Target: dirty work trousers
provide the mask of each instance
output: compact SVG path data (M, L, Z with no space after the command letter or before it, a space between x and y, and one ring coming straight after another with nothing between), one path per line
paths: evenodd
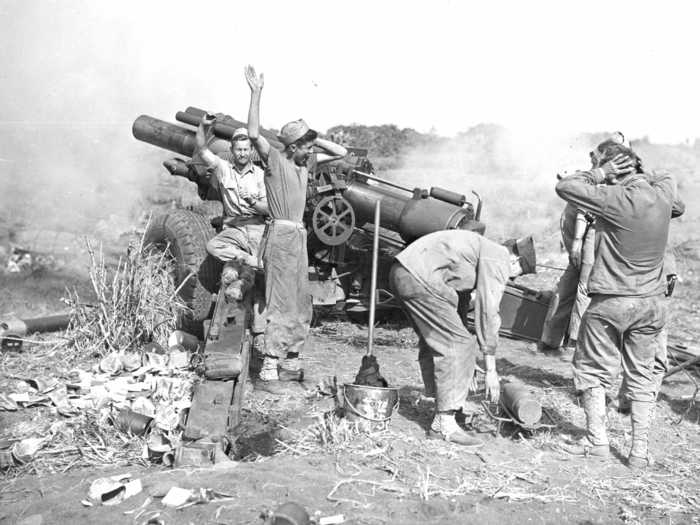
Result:
M259 251L265 229L265 224L252 224L235 227L224 226L221 232L207 242L207 252L214 257L232 267L240 275L245 264L241 262L242 255L253 255L260 258ZM265 329L265 297L263 287L256 286L254 298L254 311L251 329L253 333L262 333Z
M659 296L643 298L599 295L594 295L582 320L581 331L573 361L575 388L580 391L599 386L609 390L622 365L624 394L630 401L655 401L659 373L657 360L665 358L665 344L666 302Z
M565 342L567 334L570 340L577 340L580 328L581 319L590 302L588 295L588 283L594 260L594 235L586 235L582 252L582 261L580 270L569 263L559 280L553 296L550 302L544 323L541 341L548 346L555 348L562 346Z
M288 353L302 353L308 334L312 315L312 298L308 278L307 234L303 224L274 219L267 227L262 248L265 277L266 323L265 332L265 355L281 358L286 358Z
M439 297L428 289L400 264L395 262L390 272L390 283L404 310L408 315L419 338L419 352L418 359L427 395L435 393L437 411L457 410L463 406L468 393L468 388L474 373L476 358L476 339L467 331L458 312L458 302L456 293L453 300Z

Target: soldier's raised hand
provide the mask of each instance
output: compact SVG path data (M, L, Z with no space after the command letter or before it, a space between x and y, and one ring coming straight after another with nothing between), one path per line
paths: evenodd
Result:
M263 72L258 75L252 65L247 65L244 70L245 76L248 84L252 92L261 91L264 85L264 76Z
M209 118L205 114L201 119L200 123L197 129L195 136L196 144L199 149L206 147L210 126L213 124L214 120Z
M618 178L634 173L635 169L635 161L630 157L621 153L616 156L612 159L600 166L603 171L608 182L613 182Z

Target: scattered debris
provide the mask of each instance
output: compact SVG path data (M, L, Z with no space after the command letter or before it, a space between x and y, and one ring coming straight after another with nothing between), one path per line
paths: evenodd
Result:
M186 503L193 494L193 491L191 490L178 487L172 487L163 499L162 504L169 507L178 507Z
M318 525L339 525L345 523L345 518L343 514L337 514L335 515L322 517L320 516L316 518Z
M262 516L265 520L265 525L308 525L311 523L310 518L306 510L300 505L294 502L286 502L273 511L264 513Z
M15 244L11 249L5 265L4 272L10 273L30 274L38 271L58 269L61 265L52 254L45 253L40 253Z
M46 442L46 438L27 438L15 443L12 447L12 454L15 460L20 464L29 463L36 454L43 446Z
M140 493L143 489L140 479L130 480L131 474L124 474L103 478L98 478L91 483L88 493L88 500L83 502L84 505L91 506L90 502L98 503L102 505L116 505L131 497Z
M174 451L172 443L168 437L160 433L151 433L148 438L144 447L144 451L143 458L155 463L161 462L166 466L172 466L174 462Z
M186 489L178 487L172 487L165 496L162 501L163 505L180 509L188 507L193 505L206 503L227 501L235 499L233 495L219 492L210 488L190 489Z
M137 436L142 436L146 434L150 428L153 418L139 413L127 408L123 408L114 419L113 422L116 427L123 432Z

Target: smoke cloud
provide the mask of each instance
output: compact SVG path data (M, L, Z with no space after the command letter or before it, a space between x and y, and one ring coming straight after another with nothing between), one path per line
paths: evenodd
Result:
M388 176L405 184L423 187L439 186L462 193L475 201L472 191L478 192L483 201L482 221L487 225L486 236L499 240L535 233L538 241L551 249L559 244L559 216L564 204L555 194L556 175L579 169L586 169L590 166L588 153L596 141L596 136L556 135L540 136L512 131L496 125L479 125L450 139L444 141L437 147L426 147L408 152L403 158L400 168L388 171Z
M5 21L0 42L0 62L3 66L0 84L0 177L0 220L10 228L46 229L112 237L135 226L146 195L154 194L166 176L160 165L164 153L137 142L131 135L131 122L147 108L157 112L166 107L172 115L180 106L179 96L167 85L171 79L164 75L162 85L154 85L152 70L147 68L139 53L141 41L125 38L132 33L131 18L103 12L104 4L84 1L62 2L9 2L0 5L0 17ZM153 69L163 66L155 60Z

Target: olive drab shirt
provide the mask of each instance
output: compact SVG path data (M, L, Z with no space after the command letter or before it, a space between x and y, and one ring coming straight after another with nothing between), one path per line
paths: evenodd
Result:
M589 280L589 294L599 294L644 297L662 294L666 286L664 263L672 207L676 194L676 183L670 175L651 176L644 174L633 174L612 185L604 185L599 169L591 172L578 172L559 181L555 190L561 198L596 216L595 260Z
M281 219L301 223L305 209L307 194L307 186L309 175L309 169L305 166L298 166L282 152L271 146L268 158L264 179L270 216L274 219Z
M506 248L473 232L464 230L447 230L432 233L419 238L402 251L396 258L400 264L437 297L458 307L458 292L472 292L475 308L475 330L480 349L485 354L494 354L498 341L498 332L501 325L500 304L510 272L510 256Z

